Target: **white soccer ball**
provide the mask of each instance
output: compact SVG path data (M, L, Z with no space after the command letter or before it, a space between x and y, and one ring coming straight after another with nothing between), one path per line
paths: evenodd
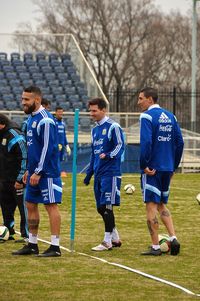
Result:
M7 227L3 225L0 225L0 240L2 240L7 241L9 238L9 231Z
M200 205L200 193L198 193L196 197L196 199L199 205Z
M165 234L160 234L158 235L159 239L159 242L160 248L163 254L164 253L168 253L170 250L170 244L171 246L169 235Z
M124 186L124 190L126 193L127 194L133 194L135 191L135 186L131 184L128 184Z

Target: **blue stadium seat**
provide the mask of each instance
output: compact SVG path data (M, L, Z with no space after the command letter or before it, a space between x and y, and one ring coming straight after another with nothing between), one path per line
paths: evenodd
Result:
M20 53L16 52L12 52L14 53L11 53L10 57L11 55L11 62L15 60L20 60Z
M42 87L46 87L47 85L46 80L44 79L40 80L42 79L36 79L34 82L36 86L42 88Z
M77 83L75 82L80 82L80 76L74 73L75 74L70 74L70 76L72 80L74 83L75 84Z
M9 61L6 59L0 59L0 66L10 65Z
M52 94L43 94L43 97L48 100L52 102L54 99Z
M41 70L44 74L47 73L52 73L53 71L52 67L50 66L41 66Z
M13 101L14 98L11 98L13 99L9 101L7 96L7 101L4 97L4 99L6 102L6 106L7 110L15 110L17 107L17 103L14 99Z
M60 86L59 81L58 79L56 79L48 81L48 85L51 87L56 86Z
M64 54L61 54L61 59L62 61L67 60L71 60L71 58L70 54L66 54L68 53Z
M14 67L19 66L23 66L23 62L20 60L14 59L16 60L11 61L11 65Z
M30 79L30 74L27 72L21 72L23 73L19 73L19 77L22 81Z
M45 73L44 76L45 77L47 81L51 81L56 79L56 77L55 73L51 72L52 73Z
M24 60L24 61L31 60L33 60L33 53L27 52L26 53L25 52L23 56Z
M52 85L51 90L54 95L59 95L63 94L63 88L60 86L53 86Z
M78 88L86 89L86 87L84 83L80 81L79 83L78 80L75 84L76 88L77 88L80 89Z
M47 54L44 52L40 52L36 53L36 60L38 61L42 60L46 60Z
M48 86L44 87L46 86L42 86L41 89L42 93L45 94L50 94L50 87ZM40 85L39 84L39 86L40 86Z
M0 52L0 60L7 60L7 53L5 52Z
M69 96L76 94L76 92L75 87L72 86L68 87L70 86L66 86L64 90L65 90L65 93Z
M14 99L14 95L10 93L11 94L6 94L2 95L2 98L6 104L7 107L7 102L15 102Z
M7 86L8 84L8 83L7 79L0 79L0 87L3 86Z
M2 69L5 73L10 72L14 72L14 67L10 65L4 65L3 64Z
M71 116L69 116L66 120L66 124L68 132L69 131L73 131L74 127L74 118Z
M49 56L49 61L56 60L60 59L59 58L59 55L56 53L50 53Z
M31 76L34 81L39 80L43 80L43 73L39 72L35 73L32 73Z
M67 100L67 98L65 94L59 94L61 95L57 94L59 95L55 95L55 97L54 97L57 103L64 102L68 101Z
M80 130L86 131L90 132L91 128L91 122L90 118L83 116L85 117L81 117L79 122L80 124Z
M54 68L54 72L57 74L61 74L59 73L63 74L65 71L65 70L63 66L56 66Z
M36 62L32 59L28 59L24 61L24 65L28 67L32 66L36 66Z
M23 90L23 87L21 86L14 86L13 88L12 86L12 91L15 95L20 94L22 94Z
M62 82L68 80L70 80L70 78L67 73L58 73L57 75L58 79Z
M0 110L4 110L5 108L4 102L1 100L0 101Z
M62 66L62 63L58 60L53 60L49 62L50 66L54 67L61 66Z
M17 87L20 85L21 85L21 83L19 79L11 79L13 80L9 80L9 85L12 87L18 86Z
M76 102L76 103L80 101L80 99L79 95L70 95L68 98L69 100L72 104Z
M26 66L21 65L17 65L16 67L15 65L15 69L18 74L21 73L27 72L27 70Z
M33 80L31 79L25 79L21 81L23 82L22 83L23 87L28 87L32 85L33 85Z
M39 73L40 72L40 68L38 66L34 65L35 66L30 66L28 67L28 71L31 73Z
M5 75L4 72L0 71L0 79L5 79Z
M69 87L70 89L72 86L72 81L68 79L69 80L64 80L60 82L61 85L64 89L65 90L67 91Z
M62 107L64 111L68 111L70 108L70 103L67 101L59 101L59 106L61 106Z
M8 80L17 79L17 76L16 72L7 72L5 75Z
M5 95L10 93L11 91L11 87L9 85L5 86L7 85L3 86L0 86L0 94L4 95L5 93Z
M69 67L73 67L73 63L70 59L67 59L63 60L62 64L65 68Z
M49 66L49 65L48 61L44 59L40 59L37 63L38 66L40 67L45 66Z
M15 98L16 103L17 101L18 107L21 107L22 93L18 94L17 95L16 93Z
M77 109L82 110L83 108L83 103L79 101L80 102L75 102L71 103L74 110Z

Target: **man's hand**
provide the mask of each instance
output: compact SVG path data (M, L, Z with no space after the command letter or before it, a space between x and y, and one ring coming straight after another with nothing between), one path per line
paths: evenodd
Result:
M16 190L21 189L23 188L23 184L18 182L17 183L16 181L14 186Z
M106 154L104 153L102 153L99 155L100 159L104 159L106 156Z
M155 169L149 169L147 166L144 170L144 173L150 176L151 176L155 175L156 171Z
M71 150L69 146L70 145L66 145L66 151L69 157L71 154Z
M91 176L90 175L85 175L87 176L84 178L83 182L87 187L90 183Z
M23 176L22 180L25 185L27 182L28 172L27 170Z
M42 176L34 173L33 173L31 177L30 178L30 184L31 186L35 186L38 185L39 181L41 177Z

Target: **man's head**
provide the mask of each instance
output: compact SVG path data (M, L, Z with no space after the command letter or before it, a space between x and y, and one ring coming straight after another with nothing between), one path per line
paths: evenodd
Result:
M41 103L43 107L47 110L50 110L51 104L51 102L45 98L42 98L42 99Z
M62 120L64 111L62 107L58 106L57 108L56 106L55 112L55 116L58 120Z
M26 114L31 114L31 113L36 111L40 108L41 104L42 96L41 90L37 87L33 86L28 86L30 87L25 88L22 94L22 105L23 109Z
M157 103L158 97L158 93L156 89L149 87L145 87L147 88L143 88L139 93L138 100L138 106L140 107L141 111L145 111L152 105L156 103Z
M0 114L0 130L1 130L8 126L9 122L9 118L5 115L1 113Z
M94 121L98 121L97 122L101 120L105 117L107 110L107 103L104 99L100 98L96 98L89 100L88 105L90 113L90 115Z

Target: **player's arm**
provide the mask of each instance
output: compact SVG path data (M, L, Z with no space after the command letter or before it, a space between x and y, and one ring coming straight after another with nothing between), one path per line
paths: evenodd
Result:
M174 168L177 169L181 160L182 155L183 151L184 143L181 131L179 126L177 122L175 122L175 164Z
M104 153L100 155L100 158L104 159L105 158L120 158L124 151L125 145L124 141L124 137L123 132L121 128L117 123L113 123L110 128L108 132L108 138L110 141L112 140L114 146L112 150L110 152Z
M151 158L152 144L152 125L151 120L141 115L145 115L146 114L141 114L140 123L140 166L141 170L145 170L148 166L149 168L149 162Z

